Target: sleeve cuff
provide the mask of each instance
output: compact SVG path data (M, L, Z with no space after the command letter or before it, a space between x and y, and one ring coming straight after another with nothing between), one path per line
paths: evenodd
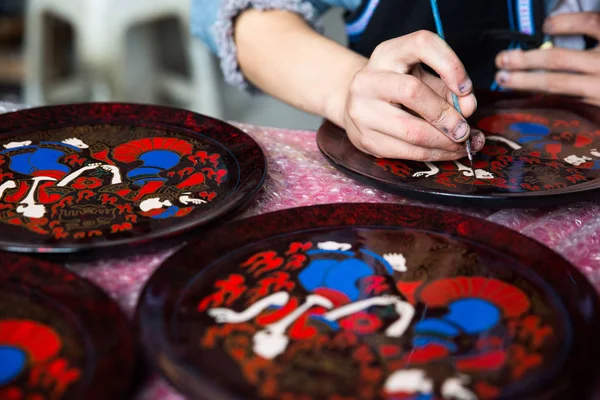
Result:
M250 8L262 10L267 10L278 9L293 12L301 16L312 26L320 31L322 30L315 25L315 20L318 16L318 13L314 6L307 0L222 0L217 19L213 27L216 45L221 67L226 83L246 91L252 94L257 94L261 91L250 83L244 76L239 67L237 56L237 51L233 36L233 20L242 12Z

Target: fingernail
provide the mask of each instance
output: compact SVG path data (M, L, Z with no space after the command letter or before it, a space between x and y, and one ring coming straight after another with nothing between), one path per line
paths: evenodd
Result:
M459 91L462 93L464 93L468 91L472 88L473 85L471 80L468 78L463 84L459 85Z
M478 105L477 99L474 93L470 95L472 96L475 103L475 109L477 109Z
M475 153L476 152L480 151L484 146L485 142L485 135L480 131L472 130L471 133L471 141L472 149Z
M498 72L496 76L496 82L501 85L502 85L508 82L509 78L509 73L506 71L502 70Z
M453 138L456 140L460 140L464 138L468 133L468 126L465 122L461 121L457 126L455 130L454 129Z
M546 32L551 32L552 30L552 22L550 20L546 20L543 25L543 31Z

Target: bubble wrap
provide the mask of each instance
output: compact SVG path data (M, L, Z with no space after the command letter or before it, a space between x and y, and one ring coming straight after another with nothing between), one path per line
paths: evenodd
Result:
M255 139L265 151L269 165L269 175L257 199L239 218L294 207L317 204L347 202L391 202L403 204L424 204L382 192L354 182L327 163L318 150L315 139L315 131L293 131L234 124ZM497 223L536 239L563 255L580 269L596 286L600 289L600 202L586 202L550 209L528 209L492 211L483 209L467 210L456 210ZM149 276L174 250L148 255L133 256L128 258L101 260L86 264L71 265L69 266L102 287L131 315L135 307L139 293ZM162 379L154 376L138 392L136 399L151 400L176 400L185 399ZM16 105L0 103L0 113L16 109ZM449 210L454 208L435 206Z

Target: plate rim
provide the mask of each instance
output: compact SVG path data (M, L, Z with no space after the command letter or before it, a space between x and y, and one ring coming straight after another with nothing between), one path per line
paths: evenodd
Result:
M118 303L101 287L88 278L80 275L60 264L37 258L28 254L11 253L0 250L0 287L5 284L18 286L23 289L40 293L43 297L50 297L76 317L80 316L87 308L83 302L68 304L58 299L54 298L53 294L60 290L51 284L62 285L68 284L62 279L67 279L71 282L77 280L81 291L85 291L88 296L93 296L95 302L103 302L105 310L109 308L110 313L103 313L100 318L106 322L102 335L93 335L89 334L89 328L81 318L77 318L83 330L87 335L84 339L88 339L94 349L92 371L87 385L81 387L81 393L91 399L100 399L97 394L98 388L109 387L104 383L107 372L113 369L104 367L99 371L97 366L102 362L106 363L106 359L111 356L108 352L101 358L97 353L99 344L108 347L106 343L99 343L96 336L104 338L108 336L105 332L112 329L113 335L119 338L119 346L129 350L125 354L129 363L130 379L120 380L119 391L106 393L117 398L126 398L138 384L139 362L137 355L136 342L132 323ZM5 267L5 263L20 259L29 265L48 271L43 276L31 275L28 270L21 274L18 269L10 269ZM125 370L121 358L110 361L115 370L114 377L122 375ZM87 318L99 318L95 312L92 317ZM74 308L72 304L78 304L80 308ZM113 342L111 348L117 347Z
M276 214L300 214L309 209L332 210L339 208L386 209L389 214L403 210L418 210L435 215L446 214L458 217L472 225L481 224L488 229L493 229L501 234L510 235L523 240L523 247L533 246L535 253L542 252L553 257L554 264L540 272L539 267L525 265L528 269L552 289L556 290L554 285L547 281L554 268L560 265L563 273L571 278L580 291L591 295L596 315L600 317L600 295L587 277L574 265L563 256L544 244L511 229L487 220L455 211L449 211L426 205L410 205L387 203L335 203L285 209L262 214L230 223L213 231L211 242L218 242L219 237L226 236L226 232L233 232L245 226L258 224ZM134 320L142 339L142 345L149 359L155 366L163 377L179 390L190 395L198 394L184 381L178 382L166 373L156 361L155 353L157 346L162 346L159 351L163 356L171 352L173 344L162 331L152 339L148 339L147 327L151 325L155 328L164 322L158 314L156 309L149 310L147 303L148 297L152 297L153 301L168 301L163 297L154 297L153 289L163 289L170 285L163 279L172 265L194 253L190 249L210 246L197 241L189 243L167 258L152 274L146 282L142 290L136 307ZM258 234L250 238L239 239L221 247L232 250L252 245L257 242L294 233L303 229L280 225L277 230L264 235ZM209 385L215 399L239 399L238 395L211 382L203 373L199 375L193 375L193 379L201 379L204 385ZM470 241L497 252L502 251L479 239L459 237L455 234L427 228L403 227L407 229L420 229L448 236L461 241ZM197 275L203 274L223 257L210 255L201 261L202 266L195 269ZM328 224L308 229L332 229L344 227L367 226L367 223L344 223ZM388 223L372 225L376 228L398 227L402 228L402 218L398 217ZM590 383L589 394L600 394L600 379ZM180 359L176 361L171 360L171 367L179 362L178 367L185 368L187 374L192 374L187 365ZM514 248L506 256L521 264L525 263L514 256L514 251L521 250ZM600 377L600 362L590 374ZM572 307L556 293L561 300L561 305L569 311ZM600 333L600 320L594 323L594 332ZM169 293L185 287L189 281L180 286L168 289ZM594 354L600 355L600 343L594 349ZM572 393L575 383L571 383L566 394ZM577 340L577 332L573 329L573 341ZM145 318L155 319L151 322L145 322ZM182 295L176 295L175 302ZM168 314L173 316L172 309ZM164 345L158 344L162 340Z
M345 130L326 119L318 127L316 137L317 145L322 156L332 165L346 175L359 182L386 192L419 200L434 202L440 204L454 205L467 203L471 205L494 208L505 207L526 208L532 206L527 203L534 199L544 202L541 206L546 207L561 205L568 201L577 201L589 199L600 192L600 177L598 182L585 182L565 188L554 189L532 192L514 193L464 194L447 191L415 187L410 183L399 182L395 184L386 182L356 168L334 156L324 147L323 140L326 131L337 130L345 134ZM557 95L543 95L532 93L516 93L494 92L487 90L477 90L477 96L480 101L479 107L490 103L508 101L521 101L544 102L550 104L564 104L580 108L583 113L587 115L593 113L600 117L600 107L580 102L576 99ZM573 200L572 196L577 196L577 199ZM590 188L586 186L595 186Z
M80 109L97 110L103 107L128 107L132 109L125 114L132 115L154 110L160 113L169 112L175 112L184 113L188 116L227 128L245 137L253 150L257 151L257 171L249 171L244 181L241 166L238 170L239 180L230 196L236 194L244 184L249 185L254 179L257 183L232 202L224 203L216 213L210 218L200 222L192 220L186 223L179 223L166 230L148 234L134 236L124 239L85 243L39 245L9 241L0 238L0 250L26 254L74 254L107 249L117 249L131 247L135 247L154 242L162 238L167 239L180 236L205 227L239 210L247 207L260 191L268 175L268 162L265 152L260 144L250 135L239 128L227 122L186 109L169 106L131 102L83 102L70 104L50 105L22 109L8 113L0 114L0 122L5 122L9 118L16 118L42 111L56 112L59 116L63 109L71 108ZM85 125L85 119L78 123L56 123L46 120L23 129L14 130L9 126L0 127L0 139L7 135L18 135L36 132L42 124L53 125L45 129L53 129ZM183 123L163 123L159 119L149 121L166 128L171 128L175 131L179 131L183 135L202 135L213 141L219 146L229 152L234 160L239 161L233 151L215 137L208 136ZM112 124L105 122L94 122L92 118L88 118L89 125ZM144 121L144 118L136 118L131 121L129 126L140 126L133 121ZM124 123L115 123L114 125L128 125Z

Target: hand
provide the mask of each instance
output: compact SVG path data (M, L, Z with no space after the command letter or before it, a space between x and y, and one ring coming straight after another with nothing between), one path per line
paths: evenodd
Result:
M550 48L525 51L517 50L501 52L496 59L497 66L501 69L496 76L497 83L504 88L529 91L533 91L581 97L582 101L600 106L600 52L598 48L585 51L560 48ZM551 35L586 35L596 39L600 39L600 13L585 12L558 15L547 19L544 25L544 32Z
M458 97L461 110L465 117L472 115L477 106L475 97L472 93L472 83L458 57L444 41L432 32L420 31L379 44L367 64L356 74L351 82L346 102L344 121L345 128L352 143L361 150L377 157L429 161L454 160L467 156L463 143L470 134L470 127L464 118L454 109L451 94L455 93ZM473 130L472 141L473 150L478 151L484 146L485 138L481 132ZM419 66L421 62L426 64L440 75L441 79L426 72Z

